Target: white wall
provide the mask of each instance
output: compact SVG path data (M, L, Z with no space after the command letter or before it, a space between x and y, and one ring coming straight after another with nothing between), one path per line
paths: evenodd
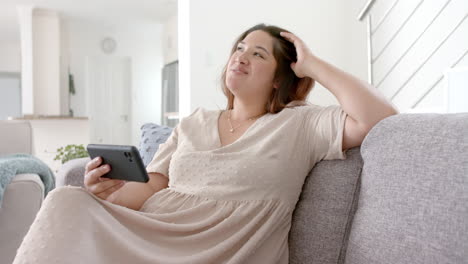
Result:
M442 112L446 109L444 72L449 68L468 67L468 2L464 0L425 1L417 0L400 1L393 0L389 1L377 1L370 11L372 24L373 76L376 87L392 100L401 112Z
M178 60L178 29L177 31L178 25L178 16L176 15L170 18L164 23L163 28L163 35L162 39L163 43L163 47L164 65Z
M355 0L351 1L344 1L345 3L339 6L344 9L343 17L344 19L344 23L342 31L344 35L344 41L340 47L340 48L344 50L344 63L342 69L363 80L368 81L368 63L367 52L368 48L367 43L367 35L366 24L363 22L358 20L358 15L368 0Z
M131 143L138 146L140 135L140 128L143 123L150 122L160 123L161 99L161 71L163 66L162 45L161 41L162 31L162 24L152 23L112 26L107 26L103 24L72 20L66 24L68 35L69 46L68 55L71 73L74 75L76 91L76 94L71 97L71 107L74 111L75 116L87 116L85 73L85 56L127 56L131 58L132 64L131 78L132 88L132 96L131 100L132 108L131 124L132 130ZM100 47L100 43L103 38L108 36L113 37L117 43L117 47L115 51L112 55L107 55L102 52Z
M34 101L33 78L34 71L33 68L33 12L34 7L31 5L26 5L22 6L17 6L18 16L20 28L21 71L21 90L22 114L25 115L34 113Z
M70 64L69 61L69 42L68 29L64 20L65 19L61 19L60 24L60 78L59 78L61 90L60 99L62 103L61 106L61 113L67 116L71 113L69 111L70 107L69 78L68 73L68 69Z
M20 44L19 42L15 42L11 41L13 42L0 42L0 72L21 72L21 51Z
M210 109L225 108L226 100L221 91L219 81L222 69L228 59L229 53L234 41L243 31L256 24L262 22L279 26L289 30L298 35L306 42L314 53L325 60L345 70L355 74L362 79L367 79L366 57L361 55L366 54L365 38L365 24L356 22L356 14L352 14L348 9L350 5L344 0L321 1L317 0L293 0L289 2L265 0L254 1L242 0L228 3L223 1L209 0L179 0L179 12L188 9L188 14L183 14L188 21L180 23L185 19L179 17L179 32L189 31L188 40L182 40L179 35L180 84L183 85L184 79L189 79L190 92L182 92L188 87L181 87L181 93L180 104L187 103L191 106L186 108L181 107L181 115L184 116L200 106ZM329 91L317 84L309 97L311 102L321 105L337 104L338 102ZM185 62L189 62L190 72L186 71ZM355 11L360 8L353 5ZM350 39L353 44L349 45ZM364 40L358 39L361 36Z

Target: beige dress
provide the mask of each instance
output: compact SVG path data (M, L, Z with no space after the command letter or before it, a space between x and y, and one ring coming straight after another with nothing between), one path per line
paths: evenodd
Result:
M342 137L346 114L339 106L323 107L311 105L285 109L277 114L267 114L258 119L237 141L221 147L217 126L221 110L207 110L200 108L180 122L166 142L162 144L147 168L148 172L158 172L169 176L169 187L156 193L145 202L139 212L102 200L78 187L61 187L50 193L19 249L14 263L143 263L183 264L192 263L253 263L288 263L288 235L291 224L292 213L298 200L304 180L315 163L323 159L345 159L342 150Z

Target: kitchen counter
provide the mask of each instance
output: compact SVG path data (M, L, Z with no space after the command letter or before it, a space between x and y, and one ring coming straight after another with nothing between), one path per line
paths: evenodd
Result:
M18 117L10 118L10 120L88 120L88 117L81 117L63 116L50 116L32 115L26 115L22 117Z

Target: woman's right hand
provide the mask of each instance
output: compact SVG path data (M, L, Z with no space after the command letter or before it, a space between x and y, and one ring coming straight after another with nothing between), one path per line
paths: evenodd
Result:
M86 164L86 168L84 177L84 181L85 189L89 192L105 200L112 194L116 191L120 189L126 182L122 180L118 180L102 177L101 176L107 173L111 170L109 164L101 165L102 161L102 157L97 157L92 160Z

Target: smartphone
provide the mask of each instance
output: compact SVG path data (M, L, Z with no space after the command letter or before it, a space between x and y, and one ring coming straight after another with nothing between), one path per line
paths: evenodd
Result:
M87 145L87 150L92 160L93 159L98 156L102 158L102 164L109 164L111 168L111 171L101 177L130 181L141 182L145 183L149 181L149 178L138 150L135 146L123 145L91 144Z

